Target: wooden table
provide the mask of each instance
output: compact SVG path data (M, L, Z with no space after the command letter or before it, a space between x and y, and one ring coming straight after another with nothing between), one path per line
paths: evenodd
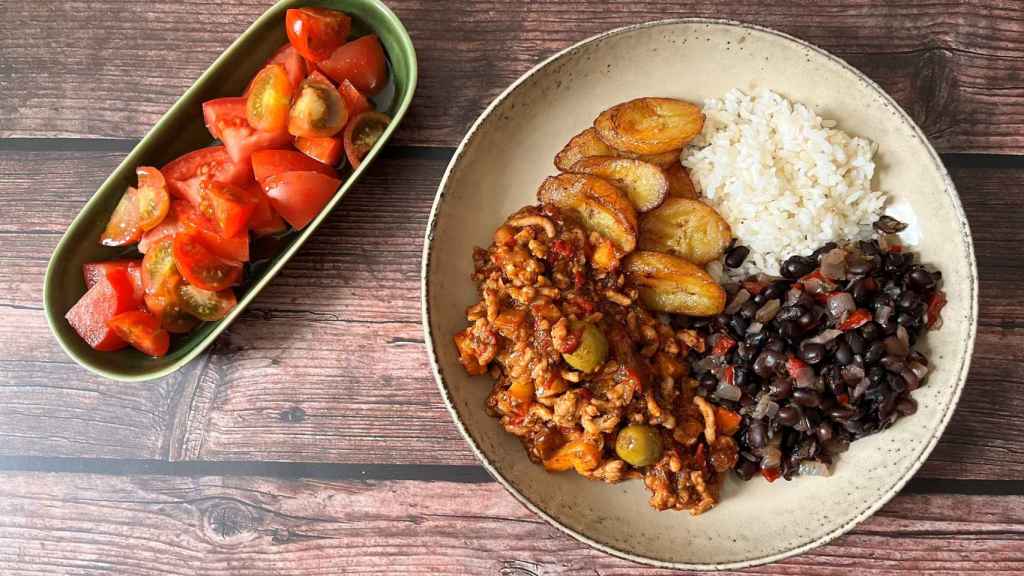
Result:
M122 157L216 56L269 5L267 1L166 0L145 2L121 0L7 2L0 9L0 470L0 574L124 574L195 575L482 574L662 574L595 552L563 535L526 511L480 468L448 417L429 372L420 324L418 275L424 227L438 180L465 128L498 92L541 59L582 38L620 25L675 16L725 17L776 27L837 53L880 83L925 129L953 175L972 225L981 275L981 313L973 368L959 408L933 455L900 496L848 535L803 556L746 572L759 574L1024 573L1024 307L1021 303L1024 265L1024 3L993 0L861 0L824 8L815 1L453 2L394 0L391 5L410 30L420 57L421 80L413 108L389 148L314 237L212 350L171 378L129 385L100 379L69 361L48 332L41 306L42 277L51 251L71 219Z

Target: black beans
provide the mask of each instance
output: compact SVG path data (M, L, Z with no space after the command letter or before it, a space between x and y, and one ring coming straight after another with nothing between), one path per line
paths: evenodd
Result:
M850 292L857 305L862 307L868 304L873 291L868 288L868 285L865 279L858 279L851 287Z
M864 339L858 331L851 331L846 333L844 337L851 351L856 355L863 355L866 349L866 344Z
M766 428L765 423L761 420L755 420L750 425L748 429L747 436L748 443L755 448L761 448L765 446L766 442Z
M793 390L792 382L788 379L781 378L777 378L770 383L768 388L770 396L775 400L782 400L788 398L791 394Z
M792 406L785 406L778 411L776 418L780 424L787 426L791 426L795 424L799 421L801 416L799 410Z
M779 324L779 333L786 339L791 341L797 338L802 331L798 323L794 321L785 321Z
M915 308L919 304L920 300L915 293L908 291L902 293L896 302L897 306L901 309L908 310Z
M934 288L935 284L935 279L932 274L923 268L919 267L916 267L911 270L907 277L909 286L914 290L921 292L928 291Z
M897 402L896 409L902 416L907 416L914 414L917 410L918 404L911 396L906 396Z
M785 295L789 291L790 283L783 281L779 281L774 283L773 283L763 290L764 297L766 301L775 299L779 299Z
M785 364L787 358L781 352L769 349L762 352L755 361L753 367L755 373L763 378L769 378L774 372Z
M822 422L816 427L815 431L818 439L823 444L831 440L833 436L833 431L832 426L826 422Z
M796 279L811 273L817 266L817 261L799 256L790 256L782 265L780 269L782 276L789 278Z
M792 320L796 320L805 313L805 309L799 305L783 306L776 315L775 319L780 322Z
M805 388L798 388L793 390L792 397L793 401L801 406L810 407L815 407L819 406L821 400L820 395L816 390Z
M728 326L736 337L742 338L746 333L749 323L743 316L737 314L732 316L728 323Z
M743 480L748 480L754 477L758 472L760 468L757 463L747 460L743 460L737 465L736 472Z
M873 341L870 345L864 355L864 361L868 364L874 364L880 361L884 356L886 352L884 344L879 341Z
M873 224L873 228L878 231L888 234L895 234L906 229L908 225L888 215L883 215Z
M836 361L842 365L849 365L853 360L853 353L850 346L844 341L838 343L838 345L834 355Z
M848 272L854 275L864 275L869 273L875 269L875 263L873 259L865 259L863 260L859 260L854 262L848 266Z
M742 388L746 387L750 380L749 376L750 370L741 366L735 366L733 374L733 382L735 386Z
M748 320L753 319L759 307L753 300L748 300L740 309L739 314Z
M825 346L817 343L804 343L800 349L800 358L808 364L817 364L825 357Z
M777 352L784 352L786 347L785 343L781 340L777 338L773 337L769 337L768 341L764 347L769 350L773 350Z
M882 331L878 324L870 320L859 329L861 335L867 342L871 342L877 340L881 337Z
M725 260L725 265L730 268L737 268L741 266L749 254L750 250L748 247L740 245L736 245L727 252Z

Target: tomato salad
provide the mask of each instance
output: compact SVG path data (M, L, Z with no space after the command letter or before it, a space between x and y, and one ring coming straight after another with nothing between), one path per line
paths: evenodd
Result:
M168 353L171 333L187 333L203 321L222 320L237 303L234 290L243 280L250 257L250 240L301 230L323 209L342 183L337 169L346 158L354 170L376 142L391 119L375 110L368 96L380 91L388 81L387 57L375 34L349 39L352 19L344 13L321 8L288 9L285 22L288 40L255 75L242 96L213 99L203 104L204 121L211 135L221 143L185 154L161 167L138 166L136 186L126 189L99 241L105 246L135 248L142 258L87 263L83 269L87 291L65 317L84 341L96 350L111 351L131 346L152 357Z

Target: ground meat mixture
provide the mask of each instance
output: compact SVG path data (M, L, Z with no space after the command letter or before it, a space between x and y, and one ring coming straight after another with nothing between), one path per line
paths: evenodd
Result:
M602 236L588 232L553 206L528 206L515 213L495 232L491 247L473 253L480 301L467 309L468 327L453 337L463 365L471 375L490 374L495 381L485 407L508 432L520 438L531 460L554 472L572 469L588 478L613 483L629 478L641 478L651 493L650 505L659 510L674 509L699 514L716 505L723 474L737 463L738 449L733 437L741 421L738 414L696 396L698 382L692 378L687 358L690 349L704 350L704 340L693 330L681 330L641 307L636 291L619 271L619 254Z

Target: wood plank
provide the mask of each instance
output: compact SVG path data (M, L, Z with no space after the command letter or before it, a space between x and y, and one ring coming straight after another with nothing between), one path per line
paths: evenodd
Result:
M389 148L378 164L350 194L315 237L282 272L202 364L180 381L130 385L102 382L70 364L50 336L41 313L39 288L50 249L89 193L123 155L117 152L40 152L0 150L0 173L11 175L0 183L0 212L15 215L0 222L0 342L0 401L0 454L104 456L209 460L432 464L473 464L475 460L451 423L430 376L419 325L418 274L423 231L435 187L448 157L445 153ZM978 160L951 167L974 229L982 281L982 302L977 352L963 400L946 435L921 474L931 478L1024 479L1024 438L1013 433L1024 407L1018 388L1024 377L1024 309L1018 296L1024 265L1016 251L1024 242L1024 171L1007 162ZM104 426L83 422L59 441L48 438L59 423L86 412ZM90 402L66 382L120 396L122 402ZM17 405L29 384L54 383L34 391L32 411Z
M420 58L421 80L412 111L395 138L404 144L452 146L487 103L509 83L545 57L588 36L620 26L656 19L699 16L733 19L774 27L831 50L876 80L908 110L942 151L1020 153L1024 148L1024 87L1019 80L1024 71L1024 4L992 0L857 0L833 8L806 1L772 0L762 2L690 0L668 4L655 0L596 5L570 0L526 2L488 0L469 3L394 0L389 3L410 30ZM0 50L5 56L0 83L0 136L83 136L132 137L142 136L215 57L270 4L264 0L243 0L227 3L193 0L154 2L103 0L91 2L29 2L1 11Z
M672 573L622 561L586 547L544 523L495 484L428 483L412 481L289 481L260 478L143 476L131 478L76 474L12 473L0 485L0 571L11 576L115 573L145 576L308 576L346 574L500 574L508 576L606 575L651 575ZM797 575L811 573L826 576L856 572L867 575L938 573L1018 574L1024 555L1024 496L900 495L853 532L807 554L767 566L727 574Z

